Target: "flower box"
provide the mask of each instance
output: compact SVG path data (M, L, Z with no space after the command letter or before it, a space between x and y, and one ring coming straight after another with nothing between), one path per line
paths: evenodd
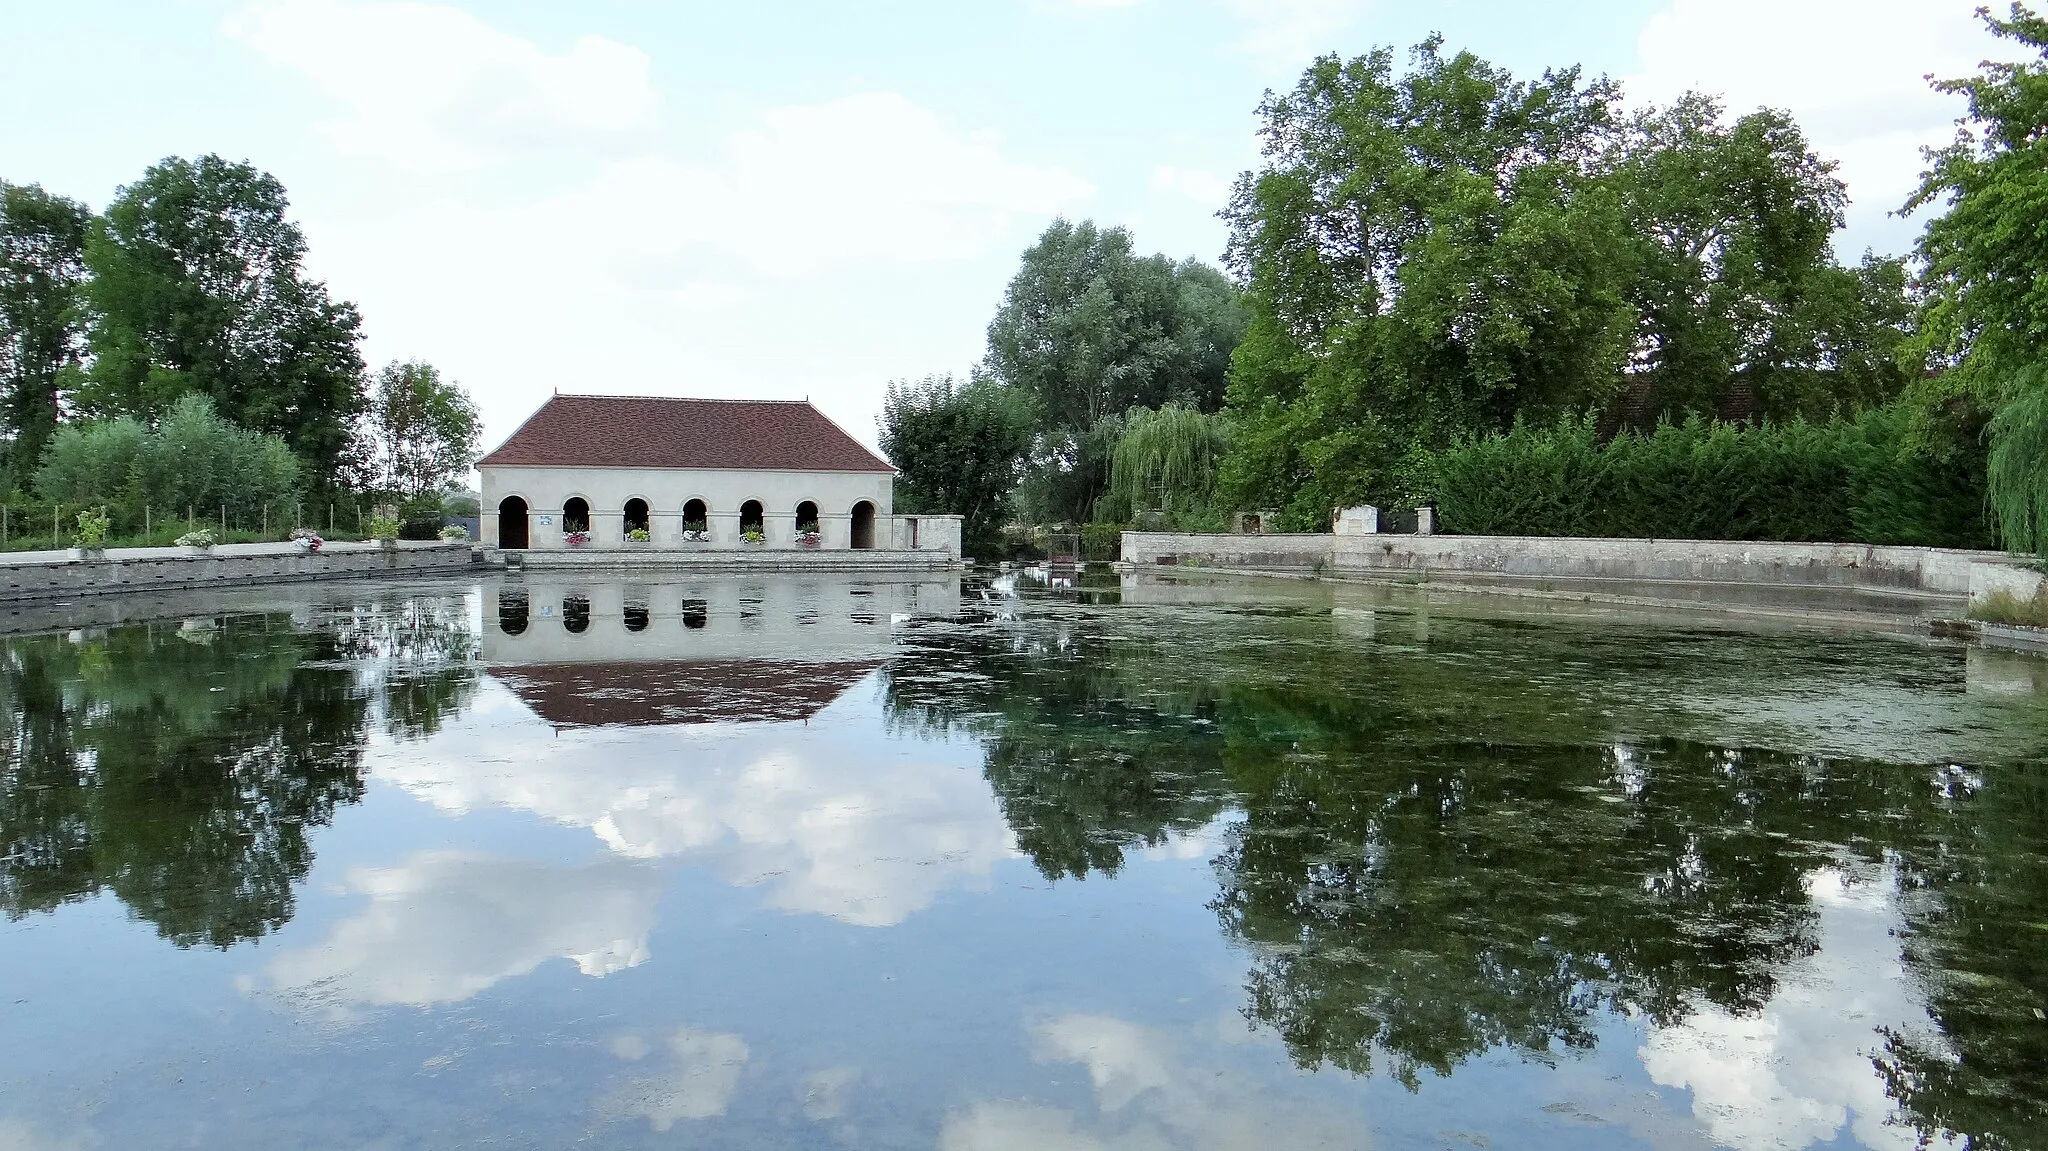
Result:
M583 547L590 543L592 537L588 531L572 531L564 534L564 542L568 547Z

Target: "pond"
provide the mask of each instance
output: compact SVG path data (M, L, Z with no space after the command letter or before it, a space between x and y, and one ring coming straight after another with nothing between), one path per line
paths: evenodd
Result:
M1034 1148L2048 1148L2048 662L1889 634L1315 584L1089 577L1055 586L980 579L555 579L305 587L69 609L68 630L0 640L7 744L0 782L0 1148Z

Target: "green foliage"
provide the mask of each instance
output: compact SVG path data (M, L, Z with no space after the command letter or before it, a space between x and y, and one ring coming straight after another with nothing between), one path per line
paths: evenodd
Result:
M1855 420L1744 426L1690 419L1682 424L1662 424L1648 435L1626 432L1603 444L1590 421L1568 418L1546 429L1521 424L1505 434L1468 440L1432 456L1433 481L1442 530L1466 534L1853 542L1968 547L1985 546L1981 458L1968 438L1942 446L1927 439L1934 427L1923 414L1903 405L1864 413Z
M2048 115L2048 21L2016 2L2005 20L1980 10L1992 33L2033 53L2035 59L2012 63L1986 63L1977 76L1936 83L1937 90L1966 96L1970 111L1952 144L1930 152L1924 182L1906 206L1909 211L1938 205L1945 209L1929 222L1919 244L1928 298L1919 347L1939 365L1951 365L1964 385L2001 406L1991 428L1990 494L1998 527L2007 547L2048 554L2048 397L2048 357L2041 350L2048 337L2048 280L2039 273L2048 263L2048 138L2040 130Z
M2022 599L2005 590L1994 591L1982 600L1971 604L1967 614L1971 619L2000 624L2042 628L2048 628L2048 588L2044 588L2029 599Z
M1206 505L1214 494L1217 464L1227 447L1221 418L1172 403L1156 410L1139 408L1128 412L1112 458L1110 494L1121 506L1134 512L1159 511L1172 523L1176 513L1187 513Z
M212 529L203 527L190 530L177 537L174 542L178 546L199 549L209 549L217 545L218 540Z
M13 185L0 180L0 430L8 441L4 460L18 481L32 471L58 418L63 393L75 386L84 344L79 302L85 278L84 249L92 214L84 205L46 192L38 185Z
M2048 555L2048 380L2040 379L2048 370L2048 362L2025 369L2026 383L1999 408L1990 425L1991 448L1988 461L1988 485L1990 506L2000 535L2008 547Z
M280 438L240 428L219 417L207 398L194 394L175 400L153 430L127 418L62 426L51 441L35 485L47 499L72 502L104 501L137 509L145 505L178 513L189 508L204 516L225 510L232 519L255 523L268 505L279 513L298 499L301 464Z
M743 543L755 545L765 544L766 538L763 531L756 529L749 529L742 532L740 538Z
M644 543L651 541L651 535L647 528L632 528L625 533L625 537L628 541ZM467 538L466 529L459 529L464 532L462 538Z
M1031 413L1027 398L1016 390L979 377L960 385L949 376L930 376L920 381L891 382L886 395L880 430L880 447L900 473L895 490L895 506L900 513L960 514L963 518L963 545L972 554L984 554L1001 529L1008 499L1031 441Z
M1130 529L1132 524L1092 522L1081 526L1080 538L1081 559L1092 562L1105 562L1121 559L1121 534Z
M301 275L305 238L286 217L287 197L278 180L249 166L208 155L192 161L168 158L120 190L85 242L93 367L77 399L86 413L157 420L181 397L193 393L210 398L223 416L241 426L282 437L317 481L335 477L356 417L363 407L357 312L351 303L330 301L324 285Z
M98 549L104 545L111 522L103 507L98 509L88 509L79 512L76 517L76 540L79 547L87 549Z
M1238 290L1219 271L1198 261L1136 256L1127 231L1057 219L1026 252L989 329L985 369L997 382L1014 388L1031 402L1036 422L1031 468L1037 475L1025 502L1043 504L1042 517L1065 522L1085 522L1106 486L1113 429L1102 426L1130 408L1177 404L1210 413L1222 405L1231 356L1246 320Z
M1333 506L1409 507L1427 491L1427 454L1465 438L1588 411L1618 411L1625 394L1676 418L1731 409L1781 419L1847 414L1894 398L1908 381L1895 358L1911 317L1903 263L1872 259L1856 270L1834 266L1829 241L1842 216L1843 188L1788 117L1765 110L1728 122L1717 102L1696 95L1622 119L1616 87L1566 68L1526 82L1465 52L1447 56L1436 38L1415 48L1410 69L1398 75L1390 48L1349 61L1320 58L1292 90L1261 105L1266 163L1238 183L1229 210L1229 264L1248 288L1249 325L1233 361L1229 400L1233 448L1218 477L1229 506L1280 508L1285 529L1322 529Z
M441 528L438 534L440 539L449 542L467 542L472 538L466 526L458 524L451 524ZM647 539L646 529L634 529L627 534L629 539L637 539L643 542Z
M368 535L373 539L386 542L395 541L400 537L402 522L398 517L374 515L368 519Z
M482 424L476 406L460 385L443 380L435 367L420 361L387 364L376 375L350 463L351 477L361 490L387 492L405 500L440 491L463 476L476 461Z

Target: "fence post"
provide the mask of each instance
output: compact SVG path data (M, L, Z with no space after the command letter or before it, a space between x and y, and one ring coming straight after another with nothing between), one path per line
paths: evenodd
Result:
M53 504L52 510L53 520L53 548L61 548L60 529L60 504Z
M263 505L262 514L262 526L261 533L262 539L267 542L268 530L268 507L267 502Z
M226 543L228 534L227 517L224 502L220 507L221 529L221 542Z
M147 546L152 533L151 516L151 510L147 503L145 506L145 523L144 542Z

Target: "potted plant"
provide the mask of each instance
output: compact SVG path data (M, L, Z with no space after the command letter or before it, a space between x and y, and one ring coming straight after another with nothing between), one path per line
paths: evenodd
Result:
M587 545L591 539L590 532L580 529L564 533L564 542L570 547L581 547Z
M300 550L310 554L319 552L324 545L324 538L311 529L300 527L291 533L290 542Z
M195 555L203 555L210 554L217 541L211 528L195 528L178 537L173 543L185 550L186 554Z
M709 543L711 539L707 524L703 521L688 521L683 526L681 537L682 541L688 543Z
M741 539L742 543L753 546L760 546L765 544L766 540L765 534L758 528L750 528L741 533Z
M111 523L102 506L96 510L85 510L77 513L77 544L70 551L71 558L79 560L96 560L104 558L104 542Z
M800 547L816 549L822 545L822 534L817 523L813 522L808 522L797 525L795 540Z
M368 526L370 536L381 547L389 549L396 547L401 527L401 521L395 516L376 515L370 518Z
M651 541L651 532L645 527L635 527L627 531L624 536L625 542L630 545L648 545Z
M439 538L448 543L455 543L468 542L471 538L469 531L463 524L450 524L441 528L439 532Z

